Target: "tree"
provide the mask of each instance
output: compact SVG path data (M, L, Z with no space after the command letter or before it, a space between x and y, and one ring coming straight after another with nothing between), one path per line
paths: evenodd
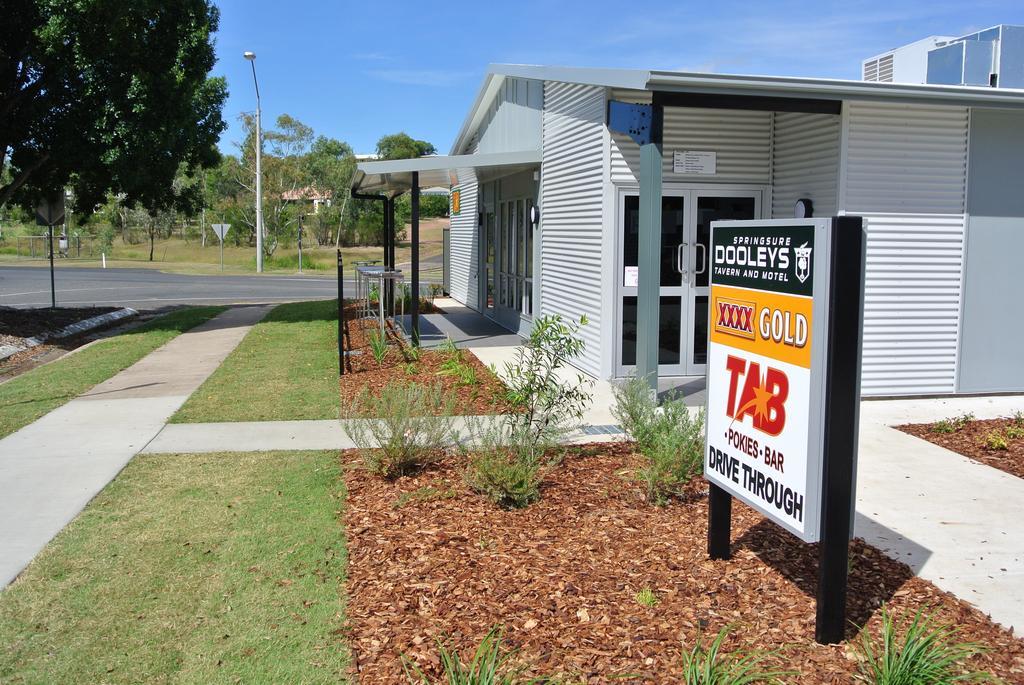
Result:
M172 186L180 166L195 168L217 164L216 143L225 126L221 114L226 95L225 79L207 77L215 62L212 36L218 28L219 10L208 0L6 0L0 30L0 167L9 169L9 178L0 185L0 207L13 199L28 206L42 196L71 185L82 209L96 207L111 190L147 207L161 207L173 202Z
M377 144L376 152L379 158L383 160L408 159L436 154L436 147L428 142L414 139L404 132L388 135L380 138Z

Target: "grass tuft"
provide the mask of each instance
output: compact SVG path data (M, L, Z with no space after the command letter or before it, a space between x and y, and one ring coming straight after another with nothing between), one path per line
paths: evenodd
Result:
M957 682L983 682L993 680L988 673L967 671L962 664L965 660L984 651L977 643L954 642L957 631L954 627L935 625L930 617L918 610L900 638L892 615L883 607L881 636L876 639L865 631L862 635L858 681L875 685L941 685Z

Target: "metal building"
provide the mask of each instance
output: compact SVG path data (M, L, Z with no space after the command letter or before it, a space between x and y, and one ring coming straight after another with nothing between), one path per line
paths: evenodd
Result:
M1024 89L1024 26L1002 24L959 37L933 36L874 56L862 62L862 79L868 81L949 85L982 86Z
M816 215L851 214L866 216L869 234L862 389L866 396L1024 391L1024 365L1019 352L1024 331L1024 290L1015 272L1024 247L1024 94L1023 90L632 70L492 65L448 156L359 164L353 191L391 196L420 187L450 185L453 191L449 288L452 296L515 331L526 332L537 314L588 315L581 369L599 378L620 378L636 371L683 377L704 375L708 318L707 244L710 221L725 218L786 218L800 212ZM640 234L659 236L655 249L641 254Z

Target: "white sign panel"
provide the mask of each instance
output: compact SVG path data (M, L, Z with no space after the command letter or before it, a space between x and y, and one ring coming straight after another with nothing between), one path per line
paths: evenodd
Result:
M713 151L676 151L673 155L673 173L678 174L701 175L716 175L717 153Z
M223 241L226 234L230 228L230 224L211 224L212 229L221 241Z
M824 374L828 287L826 265L829 219L712 222L707 381L707 433L704 477L805 540L811 543L819 539L821 475L823 446Z
M623 287L638 287L638 266L626 266L624 268Z

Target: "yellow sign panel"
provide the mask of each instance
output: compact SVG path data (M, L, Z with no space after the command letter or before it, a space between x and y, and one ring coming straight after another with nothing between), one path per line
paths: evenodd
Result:
M811 364L812 298L773 292L766 292L713 284L710 295L711 341L809 369Z
M451 212L454 216L460 214L461 208L461 191L457 189L451 191Z

